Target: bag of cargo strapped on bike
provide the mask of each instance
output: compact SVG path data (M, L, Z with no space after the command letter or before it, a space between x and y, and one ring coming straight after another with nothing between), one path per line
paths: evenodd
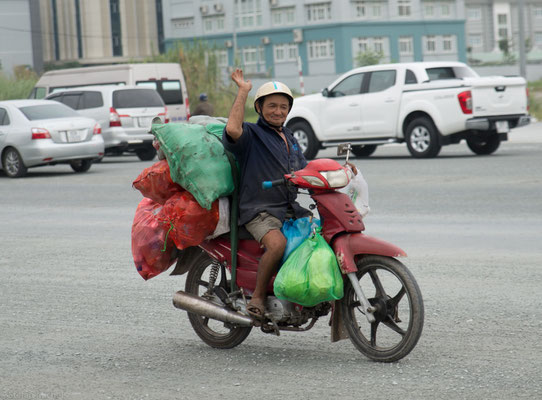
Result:
M137 270L142 277L147 280L163 272L169 268L175 260L175 246L172 238L168 235L169 225L159 220L159 217L164 207L148 198L143 198L137 208L134 219L132 229L132 253L135 265Z
M320 220L310 217L303 217L295 220L291 219L285 222L280 230L287 239L287 243L281 263L284 263L290 254L292 252L306 239L310 236L313 231L320 226Z
M166 156L170 169L170 173L172 180L180 185L194 196L201 206L209 210L216 199L230 195L234 188L230 164L221 141L222 131L225 126L225 123L220 130L220 124L210 124L206 126L195 124L171 123L167 124L152 124L152 132L160 142L160 148Z
M159 204L163 204L174 194L184 190L181 186L173 182L170 176L170 169L166 160L162 160L143 170L137 178L133 182L133 187L139 190L143 196L151 199Z
M167 200L159 217L159 219L171 228L170 235L177 248L181 250L191 246L196 246L203 242L207 236L211 235L215 231L219 218L219 200L214 201L209 211L200 206L193 196L187 191L183 191L173 195Z
M343 279L333 251L317 229L316 233L308 238L291 253L280 269L274 281L274 292L277 298L310 307L325 301L337 300L343 297Z

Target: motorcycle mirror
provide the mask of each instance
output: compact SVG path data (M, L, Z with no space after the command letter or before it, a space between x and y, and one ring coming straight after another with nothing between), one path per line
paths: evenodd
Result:
M341 156L345 154L346 154L346 162L348 162L351 150L352 150L351 144L349 143L343 143L338 146L337 152L337 156Z

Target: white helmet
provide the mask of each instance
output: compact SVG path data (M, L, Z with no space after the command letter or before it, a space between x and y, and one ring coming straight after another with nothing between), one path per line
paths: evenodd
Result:
M293 103L293 96L289 88L283 83L276 81L269 81L271 82L264 83L257 91L254 101L254 107L257 113L258 111L256 108L256 103L261 99L269 95L276 94L280 94L285 95L288 99L289 103L289 107L291 110Z

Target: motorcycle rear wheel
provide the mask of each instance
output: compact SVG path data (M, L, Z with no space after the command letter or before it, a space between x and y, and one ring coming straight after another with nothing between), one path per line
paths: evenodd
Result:
M227 349L235 347L242 343L250 334L252 327L239 327L192 313L188 313L189 320L196 334L208 345L214 348ZM213 266L209 257L201 257L198 261L194 263L187 275L185 287L186 292L202 297L207 291L209 284L209 279ZM215 286L220 283L225 286L227 291L230 292L229 281L230 277L228 272L225 273L229 276L223 276L224 269L219 268ZM225 306L217 296L212 296L212 301L221 306Z
M358 271L357 276L362 289L372 306L376 307L375 322L369 324L359 301L349 280L345 280L344 297L341 302L344 325L354 346L363 354L373 360L381 362L392 362L400 360L410 353L417 343L422 333L424 320L424 307L421 292L412 274L402 263L393 258L381 256L365 256L357 262Z

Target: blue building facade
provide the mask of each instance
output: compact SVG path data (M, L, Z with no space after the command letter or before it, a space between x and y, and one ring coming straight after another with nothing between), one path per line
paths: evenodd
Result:
M362 64L365 57L378 55L381 63L392 62L448 60L466 61L464 0L378 0L372 1L350 0L205 0L199 1L165 0L163 4L165 48L173 48L179 42L205 41L216 50L220 66L226 71L239 66L254 80L279 79L298 91L300 78L302 74L307 93L319 90L341 74Z

